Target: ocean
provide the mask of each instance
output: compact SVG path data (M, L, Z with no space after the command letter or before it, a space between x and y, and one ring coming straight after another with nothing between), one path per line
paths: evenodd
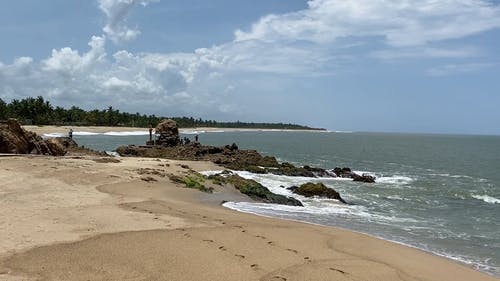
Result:
M464 263L476 269L500 277L500 136L481 136L341 132L282 132L278 131L236 132L207 132L199 131L184 135L191 138L198 133L202 144L221 145L235 143L242 149L255 149L263 154L275 156L280 160L299 165L309 165L332 169L336 167L350 167L359 173L368 173L377 176L376 184L357 183L346 179L330 178L317 179L253 174L246 172L238 172L241 176L258 181L275 193L296 197L304 203L304 208L269 204L229 202L223 206L232 209L267 216L339 227L364 233L420 249ZM75 131L75 138L78 143L94 149L111 151L122 144L144 144L147 133L121 133L93 134ZM310 181L321 182L338 191L350 205L343 205L334 200L320 199L309 199L293 194L285 188Z

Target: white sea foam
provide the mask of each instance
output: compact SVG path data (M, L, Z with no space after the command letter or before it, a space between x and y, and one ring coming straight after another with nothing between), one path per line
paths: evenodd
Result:
M111 156L118 157L122 157L115 151L105 151L105 153Z
M199 131L191 130L188 130L184 131L179 132L183 134L194 135L206 133L206 131Z
M412 179L412 178L404 176L393 176L389 177L377 177L376 182L379 183L391 184L402 185L408 184L415 180Z
M431 173L433 174L429 174L429 176L439 176L443 177L458 178L469 178L469 179L473 177L465 175L456 175L445 173L441 173L437 174L435 173Z
M103 133L103 135L110 136L136 136L149 135L149 132L147 131L129 131L119 132L109 131L111 132L107 132Z
M45 138L52 138L59 137L63 137L67 136L67 134L59 133L49 133L41 135Z
M89 132L83 131L74 131L73 134L75 136L89 136L100 135L100 133Z
M485 202L491 204L500 204L500 199L491 196L485 195L472 195L473 198L484 201Z
M129 131L117 132L113 131L101 133L82 131L74 131L73 134L75 136L94 136L98 135L113 136L136 136L149 135L149 131ZM48 134L43 134L43 137L49 138L58 137L64 137L68 135L67 133L46 133Z

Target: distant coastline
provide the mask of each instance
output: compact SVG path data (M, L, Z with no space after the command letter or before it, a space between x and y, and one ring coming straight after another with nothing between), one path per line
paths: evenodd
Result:
M66 135L71 128L77 133L80 132L101 134L108 133L118 133L129 132L148 134L148 128L132 127L104 126L66 126L44 125L40 126L34 125L24 125L23 128L41 135L54 134ZM326 131L325 129L278 129L256 128L229 128L207 127L196 127L192 128L180 128L180 133L189 134L193 134L211 132L263 132L274 132L272 131L281 132L293 131L296 132L301 131L305 132Z
M164 119L172 119L177 122L180 128L198 128L202 127L217 128L273 129L296 130L324 130L324 129L289 123L277 122L272 123L266 122L262 122L220 121L189 117L174 117L156 116L155 114L145 115L147 114L123 112L110 106L106 109L98 110L100 109L85 110L73 105L70 109L58 106L54 107L50 102L45 100L41 95L35 98L29 97L19 100L15 99L8 103L0 99L0 120L10 118L14 118L25 125L43 125L66 126L97 126L120 127L146 128L154 124L158 124Z

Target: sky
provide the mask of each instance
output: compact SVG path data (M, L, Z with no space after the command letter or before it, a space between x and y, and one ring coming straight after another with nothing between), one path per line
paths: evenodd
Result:
M74 105L87 109L104 109L111 106L122 111L172 116L190 116L224 121L289 122L341 131L408 132L500 135L500 1L486 0L309 0L91 0L85 1L69 0L18 0L0 2L0 98L6 101L41 95L56 105L67 107Z

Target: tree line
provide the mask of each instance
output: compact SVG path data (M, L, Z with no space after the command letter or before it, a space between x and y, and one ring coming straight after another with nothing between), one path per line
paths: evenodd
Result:
M14 99L8 104L0 98L0 120L11 118L17 118L22 124L35 125L61 125L84 126L112 126L135 127L147 127L151 124L154 126L159 123L162 119L170 118L176 121L181 128L205 127L228 128L248 128L271 129L318 129L295 124L276 123L232 122L223 122L212 120L204 120L200 118L196 119L192 117L168 117L135 113L121 112L110 105L107 109L97 110L99 109L85 110L73 105L69 109L58 106L53 106L41 96L35 98L29 97L20 100Z

